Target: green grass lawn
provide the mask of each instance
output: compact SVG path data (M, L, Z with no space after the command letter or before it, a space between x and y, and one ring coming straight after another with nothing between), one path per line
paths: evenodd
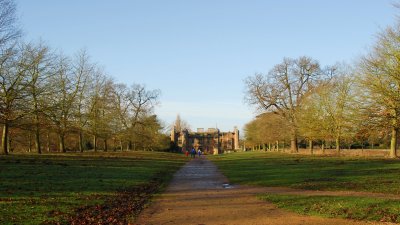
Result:
M102 203L108 198L121 190L146 183L161 172L166 178L171 175L186 161L182 155L170 153L152 152L125 152L123 153L97 153L53 155L18 155L0 156L0 224L39 224L45 221L60 220L65 215L74 211L77 207Z
M296 188L315 190L342 190L363 191L383 193L400 194L400 160L376 159L333 157L310 156L256 152L245 152L243 153L227 154L210 157L209 158L215 162L224 174L229 178L232 183L266 186L282 186Z
M300 214L309 215L314 215L326 217L336 217L349 219L377 221L394 222L400 223L400 212L399 214L400 201L396 200L375 199L364 197L343 197L321 196L309 196L287 195L277 195L268 194L260 196L261 199L275 203L278 207L285 208Z
M231 183L264 186L278 186L312 190L351 191L361 191L394 194L400 194L400 161L395 159L359 158L333 157L310 156L257 152L242 152L244 153L227 154L209 157L229 179ZM379 220L395 222L400 222L393 214L400 214L400 201L389 201L367 197L363 198L349 197L327 197L321 196L309 197L299 196L267 195L262 198L275 202L278 206L298 212L328 216L373 220ZM341 204L328 204L333 201L337 201ZM321 204L314 207L315 202L321 202ZM362 203L360 210L352 210L358 207ZM348 211L352 215L358 216L349 216ZM323 205L322 202L329 202Z

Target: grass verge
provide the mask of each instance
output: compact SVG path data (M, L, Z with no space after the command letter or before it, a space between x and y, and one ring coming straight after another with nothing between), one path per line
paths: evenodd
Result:
M72 215L76 215L78 209L104 206L116 199L123 193L129 191L139 192L150 189L146 185L161 187L163 182L167 182L169 178L185 161L184 157L178 154L155 152L124 152L122 153L98 153L51 155L18 155L0 156L0 224L36 224L65 222ZM152 183L161 173L163 178L160 184Z
M396 200L390 200L361 197L343 197L321 196L307 196L266 194L259 197L264 200L269 201L277 205L278 207L290 210L300 214L309 215L315 215L327 217L336 217L348 219L363 220L400 223L400 218L399 209L400 201Z

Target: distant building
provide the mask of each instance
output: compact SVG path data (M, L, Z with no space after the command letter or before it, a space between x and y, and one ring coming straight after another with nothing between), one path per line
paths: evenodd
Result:
M216 128L208 128L206 132L203 128L198 128L196 132L192 132L185 129L181 131L177 131L174 126L171 131L171 141L174 145L179 147L182 151L193 149L191 148L200 149L204 152L211 154L218 154L224 151L229 150L234 150L239 149L239 132L236 126L233 132L220 132L220 130Z

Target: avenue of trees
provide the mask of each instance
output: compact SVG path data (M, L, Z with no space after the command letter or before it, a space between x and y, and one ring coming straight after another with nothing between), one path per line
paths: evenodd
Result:
M153 110L158 101L160 90L148 90L144 85L136 84L128 85L116 82L104 72L103 68L92 61L85 50L78 51L74 56L68 56L53 50L44 43L25 43L20 39L21 31L17 25L15 3L11 0L0 0L0 122L2 126L1 153L6 154L14 150L30 151L40 153L44 151L57 151L64 152L68 150L81 151L92 149L96 151L100 149L105 150L139 149L156 150L169 148L169 138L161 132L163 128Z
M266 74L256 74L245 79L246 91L245 100L251 105L256 106L260 113L256 118L245 126L246 146L256 146L256 148L271 149L271 145L279 147L278 141L290 144L290 152L298 152L298 144L308 145L312 154L314 144L318 144L323 151L327 147L334 148L339 152L341 148L347 148L354 147L363 148L367 146L372 147L378 145L390 147L390 157L396 157L397 144L400 125L400 20L395 25L387 28L379 33L376 42L369 52L354 65L348 65L341 63L332 66L322 67L317 60L304 56L294 59L285 57L282 62L276 65Z

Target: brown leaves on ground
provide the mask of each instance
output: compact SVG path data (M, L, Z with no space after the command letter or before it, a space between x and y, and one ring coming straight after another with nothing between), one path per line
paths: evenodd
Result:
M74 215L69 216L68 220L68 224L78 225L97 224L128 224L131 217L136 216L142 211L146 203L149 201L153 194L159 190L161 184L161 180L156 178L150 182L145 184L133 187L117 193L116 195L109 199L103 204L98 205L81 207L76 210Z

